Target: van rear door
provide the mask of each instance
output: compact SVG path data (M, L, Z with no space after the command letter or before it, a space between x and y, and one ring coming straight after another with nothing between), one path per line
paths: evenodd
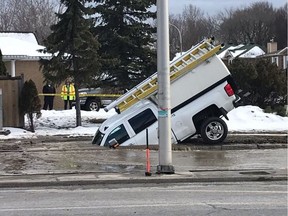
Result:
M148 107L141 112L129 119L128 120L129 125L133 134L132 137L134 138L136 145L145 145L147 142L147 138L148 140L148 144L158 144L158 120L155 114L155 110ZM173 144L177 142L175 137L172 131L171 132L171 141Z
M146 129L148 129L148 143L151 144L156 144L158 143L157 130L157 126L158 126L157 122L157 118L155 114L150 107L146 108L134 116L129 119L128 120L128 124L131 128L132 136L134 139L136 143L136 145L145 145L147 141L146 134Z

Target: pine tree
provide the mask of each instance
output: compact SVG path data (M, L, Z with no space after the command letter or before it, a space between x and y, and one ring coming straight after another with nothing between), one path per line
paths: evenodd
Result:
M25 82L22 89L21 93L20 102L20 109L22 113L27 115L29 124L29 129L31 132L35 132L34 123L34 118L35 116L38 117L41 115L41 103L39 98L37 89L35 83L30 79L30 80Z
M287 80L286 75L284 71L279 69L276 65L271 63L268 59L259 59L252 62L247 60L235 59L232 64L233 65L229 65L229 69L238 87L242 90L241 95L243 105L255 105L260 107L264 109L268 106L274 108L275 104L280 105L284 105L287 99ZM249 97L242 96L249 92Z
M1 49L0 50L0 75L5 76L7 76L7 71L4 63L3 60Z
M257 80L254 81L252 87L259 92L259 96L257 99L257 105L263 108L264 108L269 105L273 108L277 104L285 105L284 100L285 102L285 94L287 98L287 79L286 75L284 71L279 69L276 64L271 63L268 59L261 59L259 60L258 60L255 66L258 73L258 75Z
M102 55L102 59L107 59L114 60L112 64L111 63L103 65L101 71L105 74L103 83L106 85L115 86L121 89L129 89L156 71L156 49L154 48L156 28L151 26L152 20L156 18L156 13L148 10L157 2L154 0L120 0L94 0L98 3L95 8L96 14L96 25L94 32L98 39L101 45L99 53Z
M97 40L90 31L91 24L92 24L91 20L86 17L91 13L91 8L84 6L89 1L85 0L61 0L61 3L65 6L66 10L63 14L57 14L59 22L51 27L52 32L44 43L46 47L46 52L53 54L53 57L49 60L42 60L41 62L43 66L43 74L46 79L52 81L57 84L59 84L68 78L71 78L73 83L74 83L76 95L76 125L81 126L81 118L78 89L81 84L83 85L91 79L95 78L99 70L100 66L98 55L99 44Z
M256 102L255 95L258 95L254 91L253 86L254 80L256 80L258 76L258 74L254 63L247 61L239 59L235 59L231 65L229 65L229 69L233 77L233 78L241 92L240 95L242 104L247 105L255 104ZM249 95L249 97L246 97L242 95Z

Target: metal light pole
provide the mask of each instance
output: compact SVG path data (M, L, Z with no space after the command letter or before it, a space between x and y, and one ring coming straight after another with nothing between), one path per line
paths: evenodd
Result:
M171 116L170 93L170 80L169 73L170 75L169 60L169 25L168 0L157 0L157 60L158 82L158 99L159 103L158 108L158 124L159 146L159 164L157 167L157 173L162 174L172 174L175 172L172 163L172 157L171 134Z
M2 94L2 90L0 87L0 131L4 130L3 129L3 109Z
M180 50L182 56L183 49L182 46L182 37L180 29L175 25L171 23L168 23L175 28L178 32L179 36Z

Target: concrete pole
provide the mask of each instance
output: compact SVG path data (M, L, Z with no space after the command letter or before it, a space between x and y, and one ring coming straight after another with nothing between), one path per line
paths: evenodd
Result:
M175 172L172 163L171 133L171 116L170 93L170 80L169 73L170 75L169 60L169 25L168 0L157 0L157 60L158 82L158 121L159 147L159 164L157 167L157 173L162 174L172 174Z

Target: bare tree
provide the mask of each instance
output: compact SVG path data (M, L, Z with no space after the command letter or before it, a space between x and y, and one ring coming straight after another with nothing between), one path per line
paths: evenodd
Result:
M179 53L182 51L186 51L184 50L183 49L183 29L181 17L178 15L170 15L169 18L169 36L170 52L170 56L173 60L175 53Z
M243 43L255 43L266 47L267 40L268 42L273 36L272 28L275 21L275 12L271 4L267 2L259 2L253 4L249 7L241 9L226 11L226 17L224 13L221 14L220 18L222 18L222 23L220 27L221 34L224 41L236 44Z
M205 17L204 12L198 8L192 5L187 5L183 10L182 14L176 15L170 15L170 23L176 26L180 29L182 38L182 43L183 51L186 51L191 48L191 46L200 41L204 38L209 37L214 34L215 28L213 24L213 19L209 17ZM171 55L173 55L177 50L179 53L179 34L174 27L170 27L170 33Z
M0 0L0 31L25 31L34 32L39 42L42 43L45 38L51 33L50 26L56 22L56 17L55 12L58 8L56 7L60 4L56 1L46 0Z
M251 4L250 6L233 9L226 9L214 16L204 16L204 13L198 8L192 5L186 6L181 14L170 16L170 22L180 28L183 42L183 50L189 49L191 45L195 44L204 37L215 36L217 40L227 43L238 44L242 43L246 44L251 43L255 43L265 48L268 41L270 41L273 37L278 43L278 48L281 49L287 46L287 3L282 7L278 9L273 8L272 4L264 1ZM179 51L179 38L177 31L171 27L170 30L170 34L171 54Z
M190 5L185 7L182 14L183 24L183 31L184 37L183 35L184 44L183 46L187 49L191 48L192 45L198 42L204 38L202 37L207 37L206 20L203 12L198 8L192 5Z
M281 49L285 47L287 47L287 10L288 4L286 3L285 5L277 10L276 9L275 22L273 26L273 31L275 38L275 42L276 40L278 44L278 48Z

